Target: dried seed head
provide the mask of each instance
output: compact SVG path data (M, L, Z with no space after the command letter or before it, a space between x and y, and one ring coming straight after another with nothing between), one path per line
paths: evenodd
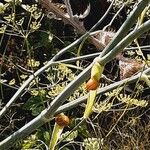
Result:
M112 39L115 35L115 31L110 28L109 30L108 28L108 31L103 30L105 31L101 31L95 34L95 37L105 46L107 46Z
M127 78L131 77L133 75L139 71L144 67L144 63L138 61L133 59L126 58L122 56L121 56L119 60L120 74L120 78L121 80Z

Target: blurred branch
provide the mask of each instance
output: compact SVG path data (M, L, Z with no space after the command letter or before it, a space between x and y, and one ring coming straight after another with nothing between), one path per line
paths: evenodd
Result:
M73 14L70 3L70 0L64 0L65 6L66 4L68 15L69 13L70 19L74 20L73 19Z
M76 30L77 28L78 33L83 34L87 31L85 29L81 24L81 22L80 24L78 20L78 22L74 20L74 18L70 4L68 0L65 0L65 2L67 9L68 12L66 13L62 11L57 7L56 8L55 4L48 0L41 0L40 2L43 7L47 9L47 11L55 13L53 14L56 15L56 18L61 18L64 23L67 24L71 24Z
M66 8L67 6L67 12L68 10L67 14L61 11L60 10L60 9L55 6L55 4L48 0L41 0L40 2L42 6L48 10L49 12L53 12L56 17L57 18L61 18L62 20L65 24L69 24L73 26L77 31L80 34L85 34L86 32L86 30L84 26L82 21L80 21L80 18L82 18L82 19L88 15L90 10L90 4L88 5L87 10L82 14L84 15L73 15L72 12L71 6L69 2L69 0L65 0ZM95 45L97 49L103 50L105 48L103 44L99 41L97 41L94 37L90 36L88 36L90 40L91 43ZM113 0L111 4L105 13L100 20L103 20L111 9L113 5L114 0ZM100 22L98 21L96 25L97 26L99 25L101 21ZM89 32L93 31L94 28L95 30L95 27L90 31Z

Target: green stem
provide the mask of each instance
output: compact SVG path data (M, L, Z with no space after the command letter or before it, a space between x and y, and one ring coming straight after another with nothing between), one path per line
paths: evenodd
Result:
M116 45L111 51L101 58L101 56L98 56L100 57L96 60L101 64L105 64L104 65L110 61L119 53L126 47L135 39L145 32L149 30L150 30L150 20L147 21L140 26L137 30L134 30L130 33L123 39L117 44Z
M150 88L150 81L148 77L144 72L141 77L141 81L142 79Z
M63 131L63 127L60 126L56 123L55 123L53 131L51 138L50 145L49 146L49 150L54 150L58 140L59 139L62 132Z
M90 115L92 112L92 110L96 96L97 92L97 90L93 90L89 91L89 94L86 106L85 111L83 117L85 119L87 119Z
M150 3L150 0L141 0L139 4L136 6L135 6L133 10L128 17L124 23L115 35L111 42L109 43L103 51L101 55L101 57L105 55L115 47L126 35L129 31L132 26L133 26L137 19L140 15L145 7Z

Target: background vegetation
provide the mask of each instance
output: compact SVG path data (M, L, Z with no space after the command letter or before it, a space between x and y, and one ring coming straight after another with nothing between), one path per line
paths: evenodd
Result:
M63 17L53 11L49 10L48 4L43 0L39 1L13 0L5 0L0 2L0 97L0 109L3 110L4 106L10 102L10 99L14 99L7 111L3 116L1 113L0 130L0 140L2 141L17 131L33 119L38 117L42 111L51 106L59 95L71 81L75 81L78 75L86 69L108 44L122 25L138 2L133 0L131 1L119 0L113 1L113 4L106 17L95 29L96 34L92 32L93 37L81 39L76 45L69 46L75 41L76 41L96 24L99 19L101 19L111 4L112 0L70 0L70 3L74 18L65 19L65 16L68 11L64 2L60 0L54 0L51 2L55 7L63 13ZM150 53L150 41L149 30L133 41L130 41L129 49L124 49L122 54L124 59L120 59L120 57L116 57L106 64L100 83L98 94L93 108L93 112L89 119L82 123L78 128L74 129L81 120L86 104L82 102L87 99L88 91L85 87L86 80L82 85L76 85L78 89L72 88L73 92L70 97L65 99L63 106L53 111L52 116L48 117L48 121L41 121L38 125L32 128L32 133L27 132L23 133L26 137L22 137L11 146L11 149L17 150L24 149L38 149L43 150L48 147L51 137L54 124L54 115L63 111L70 119L70 124L65 128L57 146L58 149L65 150L79 149L91 150L100 149L104 150L113 149L129 150L131 149L146 150L150 149L150 112L149 108L150 104L149 84L141 81L138 74L137 81L133 83L134 78L142 68L142 73L145 69L149 69ZM128 33L135 30L144 22L148 21L150 18L149 6L144 9L143 14L140 14L134 25L129 29ZM136 66L144 64L145 68L139 67L137 71L130 70L126 67L134 64ZM54 63L40 72L39 70L48 63L53 58ZM90 10L85 17L83 14L89 9L87 9L90 3ZM20 91L23 86L22 92L15 97L16 92ZM70 50L64 50L68 45ZM127 74L133 71L132 75ZM128 82L131 78L132 83ZM25 83L30 80L29 84ZM76 105L72 104L77 101ZM100 34L101 32L106 34ZM66 137L69 132L70 134Z

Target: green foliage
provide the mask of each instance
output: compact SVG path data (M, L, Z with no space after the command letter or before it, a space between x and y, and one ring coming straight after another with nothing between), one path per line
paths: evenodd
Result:
M64 142L67 141L65 142L73 141L78 135L78 131L77 130L70 133L69 131L68 131L62 134L60 140L63 140Z
M86 138L88 139L84 139L83 146L85 149L86 150L96 150L100 149L101 146L99 146L103 144L103 143L102 139L98 138Z
M0 14L3 14L5 11L8 5L9 4L4 4L0 2Z
M34 67L32 68L37 67L40 65L40 62L33 59L28 59L27 62L27 66L32 67L30 68Z
M38 116L36 115L40 114L41 111L45 108L43 99L41 99L41 96L37 95L38 96L31 97L26 103L25 105L24 103L23 109L30 110L31 111L33 116ZM39 94L39 91L38 92Z
M136 97L132 95L122 94L123 87L119 87L119 88L113 90L113 91L105 93L106 97L106 99L102 101L97 101L94 105L93 111L97 113L100 113L110 111L114 106L119 104L120 106L120 101L122 105L130 107L134 106L145 107L149 104L148 103L146 100L142 100L135 98ZM137 90L140 92L139 90L141 89ZM137 93L136 96L138 96ZM117 100L117 104L116 102ZM139 89L139 86L138 87Z
M30 35L29 39L30 43L33 47L35 49L36 49L40 48L44 46L44 47L47 46L45 47L50 46L51 43L53 39L53 34L52 34L49 32L37 32L35 33L33 34L35 35Z
M113 104L111 102L107 101L103 101L99 103L97 101L94 105L94 109L93 107L94 112L100 113L106 111L108 111L112 108Z
M24 149L45 149L46 145L44 142L45 141L40 140L41 136L38 132L35 134L33 134L23 141L21 148ZM42 133L45 134L45 133L46 132Z
M31 135L27 140L24 140L23 147L24 149L28 149L34 146L36 142L36 140L37 140L35 135Z
M133 98L129 95L124 94L126 95L121 94L118 96L118 100L122 102L126 103L130 106L134 105L142 107L146 107L148 104L148 102L144 100L141 100Z
M24 104L23 108L31 111L33 116L35 116L39 114L42 110L44 110L47 105L46 103L48 102L48 103L52 101L60 92L62 92L66 85L76 77L76 74L65 64L60 64L53 66L46 70L46 75L48 82L49 83L45 84L48 87L46 88L33 88L33 91L32 88L34 85L39 86L36 84L39 84L39 79L30 83L31 89L31 93L32 97ZM77 89L76 92L73 93L69 99L69 101L75 100L77 97L85 95L86 91L84 88L84 85L83 85ZM32 59L33 60L28 61L28 65L34 67L38 67L39 63L39 62ZM9 82L12 84L12 83L15 84L13 79Z
M48 92L48 97L51 98L56 97L66 86L69 82L75 79L76 75L66 64L60 64L56 66L54 66L50 68L46 71L47 73L47 77L50 83L51 85L52 83L52 87ZM81 88L80 86L77 91L71 96L69 100L72 100L76 98L77 97L84 95L86 92L84 88L83 89L84 84Z

